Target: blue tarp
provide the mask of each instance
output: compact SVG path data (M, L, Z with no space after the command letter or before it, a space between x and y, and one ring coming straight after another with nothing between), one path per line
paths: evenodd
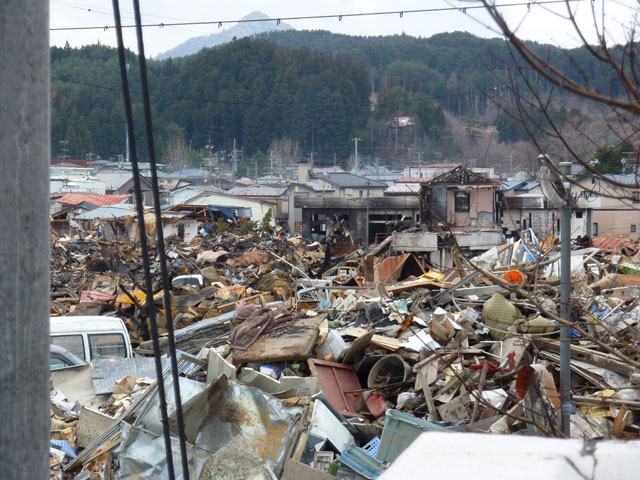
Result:
M235 209L239 207L219 206L213 206L209 205L208 207L212 217L213 217L214 212L218 212L221 213L230 219L235 219L235 216L233 212L234 208Z

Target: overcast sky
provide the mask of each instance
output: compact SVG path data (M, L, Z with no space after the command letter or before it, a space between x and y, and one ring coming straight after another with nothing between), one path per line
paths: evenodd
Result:
M422 9L428 9L477 5L477 1L431 0L396 0L392 1L372 0L326 0L312 2L308 0L236 0L232 2L207 0L141 0L142 23L167 23L171 22L237 20L256 9L273 18ZM479 36L498 36L484 11L468 9L466 13L451 11L404 14L401 18L397 15L334 19L317 19L286 21L296 29L321 29L353 35L384 35L405 33L409 35L427 37L443 32L466 31ZM524 38L565 47L578 46L577 35L559 14L566 15L566 7L562 5L535 5L535 0L531 0L531 8L527 9L526 0L497 0L497 3L523 3L523 6L505 8L501 10L512 25L519 25L518 33ZM110 0L50 0L50 28L113 25L112 4ZM201 25L185 27L144 28L146 55L154 56L176 46L191 37L223 32L228 26ZM604 18L608 31L616 42L625 41L624 33L639 11L638 0L597 0L593 3L600 18L604 1ZM114 29L100 30L51 31L51 44L61 46L67 41L73 47L96 43L115 45ZM590 0L583 0L572 3L579 21L593 41L593 23ZM133 23L132 1L120 0L123 24ZM128 47L135 51L134 31L126 30L125 41Z

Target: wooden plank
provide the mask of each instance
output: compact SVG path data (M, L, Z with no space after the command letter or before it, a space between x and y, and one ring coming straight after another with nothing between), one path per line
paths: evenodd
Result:
M427 405L430 416L430 421L434 421L434 422L439 420L439 418L429 386L425 385L422 389Z
M395 338L387 337L382 335L374 334L371 338L371 343L391 351L394 352L401 348L404 344L404 342ZM352 337L358 338L369 333L365 328L357 327L346 330L345 334Z
M417 288L426 287L430 287L434 289L441 288L448 288L452 286L450 284L429 280L414 280L416 281L403 282L391 287L387 287L387 291L390 293L400 293L409 290Z
M611 354L607 354L577 345L571 345L571 358L585 362L605 369L610 370L628 377L635 372L635 367L628 364ZM559 354L560 348L560 342L556 340L552 340L536 339L536 343L543 349L550 350Z
M345 354L343 359L341 363L345 364L349 364L354 357L359 353L365 350L369 345L374 335L374 332L370 332L361 336L360 336L354 341Z
M625 286L630 285L640 285L640 275L639 275L618 274L622 281Z
M602 397L590 397L574 395L572 398L576 404L589 405L607 405L624 406L631 410L640 410L640 401L635 401L623 400L614 398Z
M484 386L486 379L488 367L488 363L485 361L483 364L479 383L476 389L476 394L477 398L475 398L470 423L474 423L477 419L477 416L479 412L480 400L482 398L482 394Z
M619 411L614 420L613 427L611 431L612 434L619 438L621 437L624 429L626 425L626 421L628 410L626 406L622 405Z

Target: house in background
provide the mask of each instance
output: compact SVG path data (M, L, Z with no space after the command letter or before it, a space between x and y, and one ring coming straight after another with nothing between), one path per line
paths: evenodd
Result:
M608 174L606 175L590 175L578 178L572 188L572 194L577 197L576 213L582 211L586 222L585 234L594 237L610 235L621 235L628 238L635 239L640 239L640 181L638 176L634 174ZM576 236L572 231L572 238Z
M130 194L122 195L104 195L88 193L67 193L65 194L52 194L50 201L50 219L52 228L60 233L69 233L70 221L77 216L103 206L119 204L130 201L132 196Z
M394 229L400 226L409 227L415 226L415 219L419 211L418 196L378 196L350 198L331 196L314 195L313 197L295 197L294 202L295 207L301 209L302 215L301 223L303 236L315 241L324 241L339 231L345 233L353 243L361 245L369 245L375 243L381 237L385 237Z
M191 199L203 193L221 193L225 191L212 185L187 185L168 192L168 200L167 204L173 206L182 204Z
M237 186L227 191L226 194L236 197L268 202L274 205L272 213L277 223L287 223L289 219L289 193L291 189L291 185L286 186L266 185L258 185L248 186Z
M376 239L387 234L401 225L414 227L419 208L417 196L384 196L387 183L333 169L310 169L310 165L299 165L297 189L294 194L294 215L299 212L301 220L294 219L295 231L312 240L323 241L339 232L349 241L362 245L375 243Z
M139 241L139 228L135 205L121 204L101 207L77 216L75 220L84 231L98 229L105 239L112 240L125 237L132 241ZM183 243L191 243L198 233L198 222L192 212L187 211L181 212L163 211L161 215L164 239L175 234ZM144 214L145 230L150 239L156 239L156 229L155 225L156 219L154 214L150 209Z
M453 266L452 251L458 247L469 256L474 256L502 243L503 235L501 227L502 215L502 195L498 183L460 165L422 184L419 195L420 207L420 230L394 232L392 244L394 250L398 252L412 252L425 255L431 264L447 267Z
M421 209L421 225L434 231L447 230L461 231L474 230L481 228L501 228L502 205L499 184L489 179L472 172L465 167L459 166L422 184L420 195Z
M97 179L105 185L105 193L108 195L113 195L134 194L134 184L133 173L130 171L101 171L95 175ZM143 204L146 206L153 206L153 199L151 182L145 176L140 175L141 192L143 197Z
M414 166L408 166L404 168L403 177L406 178L433 178L447 173L459 167L464 167L459 163L433 163ZM486 178L495 178L495 169L492 167L482 167L468 166L464 169Z
M309 165L299 165L298 170L298 183L305 183L312 182L331 188L333 197L350 198L380 197L384 195L384 189L388 186L385 182L374 180L347 172L327 171L313 171Z
M182 204L169 207L173 211L182 211L187 210L198 212L197 215L200 220L207 223L214 223L214 217L210 214L213 212L217 219L221 215L227 218L245 217L254 222L261 222L267 212L271 210L272 214L271 226L275 225L275 217L273 214L276 206L276 202L271 200L261 200L230 195L226 193L210 192L204 192L188 200Z

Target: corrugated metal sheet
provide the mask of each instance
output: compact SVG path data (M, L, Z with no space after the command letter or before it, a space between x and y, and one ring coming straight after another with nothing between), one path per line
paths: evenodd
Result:
M404 177L402 178L398 179L394 182L397 184L402 183L417 183L415 184L425 183L433 179L435 177Z
M123 415L118 418L111 427L104 432L74 459L64 467L64 471L68 471L78 467L88 460L98 448L100 448L105 442L118 439L120 437L121 425L124 421L129 421L136 418L142 410L144 410L148 403L150 398L154 397L157 391L157 382L154 382L151 386L144 391L141 396L137 397L129 409L125 411ZM179 373L184 374L195 367L199 368L201 366L195 364L191 361L189 356L179 354L177 363ZM162 371L166 386L168 378L169 391L172 388L170 382L171 375L169 365ZM198 383L186 379L182 379L187 382Z
M595 237L593 240L593 246L597 248L603 249L616 250L620 250L625 247L636 248L638 247L638 243L631 240L631 239L621 236L611 235L607 235L602 237Z
M209 475L201 476L206 464L216 463L216 456L233 456L238 465L238 471L233 473L242 478L256 478L241 473L247 460L268 465L271 470L278 473L282 470L289 448L294 438L302 411L301 407L287 407L280 400L253 387L241 384L222 376L218 380L207 385L198 383L200 391L195 391L182 401L191 478L220 478ZM118 479L165 479L167 474L166 457L162 435L162 426L157 417L157 396L148 402L146 410L131 427L125 424L122 433L122 444L119 457L120 467ZM171 438L174 464L179 466L181 462L177 438L175 412L171 412L169 422L173 434ZM176 470L176 479L181 478L180 473Z
M138 378L147 377L152 379L156 379L155 365L155 361L153 357L136 357L132 358L114 358L96 359L92 361L91 367L92 382L96 395L111 393L115 383L124 377L130 375ZM166 359L161 359L164 367L166 363Z
M414 183L406 183L404 184L395 184L388 187L384 192L385 194L402 195L415 195L419 193L421 188L420 184Z
M281 187L277 188L265 186L251 186L247 187L235 187L225 192L229 195L240 196L265 197L277 197L283 194L287 189L287 187Z

